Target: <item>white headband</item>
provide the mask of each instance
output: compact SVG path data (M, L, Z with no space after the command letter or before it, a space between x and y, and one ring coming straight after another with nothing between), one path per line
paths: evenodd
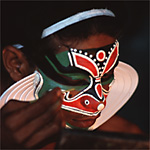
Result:
M86 19L98 16L104 16L102 15L108 16L115 17L115 14L111 11L107 9L94 9L90 10L78 13L70 17L58 22L57 23L50 26L43 30L41 38L43 39L44 38L64 28L68 26Z
M41 38L42 39L62 29L68 26L81 21L84 20L94 17L99 16L108 16L115 17L115 15L111 10L105 9L94 9L90 10L78 13L72 16L67 18L52 25L43 30ZM14 44L13 46L17 48L18 49L23 48L24 46L20 44Z
M19 44L15 44L12 46L18 49L20 49L24 47L23 45Z

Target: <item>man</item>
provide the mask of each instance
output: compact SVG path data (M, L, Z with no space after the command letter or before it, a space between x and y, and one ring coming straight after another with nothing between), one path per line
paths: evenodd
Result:
M47 144L47 140L56 141L60 132L63 127L74 128L79 128L89 130L93 130L97 128L117 112L125 103L133 93L138 83L138 77L136 71L131 67L124 63L118 61L119 51L119 44L118 39L120 35L122 25L117 15L105 5L104 9L102 4L99 6L86 6L85 3L70 3L64 10L59 3L51 2L47 10L41 9L43 11L35 17L32 16L33 10L31 12L32 20L26 21L21 31L25 30L27 33L25 40L20 39L17 43L13 43L3 48L3 57L4 65L13 80L17 82L10 87L1 97L2 117L2 146L6 148L40 148ZM114 125L110 127L103 126L99 129L114 131L122 132L123 130L132 133L142 133L137 127L118 117L115 117L116 120L108 123ZM56 13L56 16L52 18L54 11L63 13ZM124 124L130 128L123 129ZM117 121L121 119L119 127ZM35 6L36 9L43 8ZM80 5L80 7L75 7L75 5ZM55 11L59 9L62 11Z

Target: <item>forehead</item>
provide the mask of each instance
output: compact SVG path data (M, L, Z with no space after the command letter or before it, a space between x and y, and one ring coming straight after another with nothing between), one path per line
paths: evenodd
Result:
M69 41L65 42L65 45L69 46L70 48L83 49L83 50L85 49L89 49L103 47L110 44L114 43L117 40L113 37L105 34L95 34L97 35L92 35L90 36L86 39L79 41L81 40L75 41ZM65 51L66 51L66 48L62 47L63 48L59 49L58 53Z
M91 36L87 39L83 41L77 43L75 48L78 49L90 49L94 48L103 47L110 44L114 43L116 39L108 35L104 34L100 34L96 35L93 35Z

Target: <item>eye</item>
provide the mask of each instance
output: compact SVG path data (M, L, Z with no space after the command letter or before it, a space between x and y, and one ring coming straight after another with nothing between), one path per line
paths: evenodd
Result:
M105 74L104 74L102 78L106 79L104 78L108 78L112 75L107 73Z
M106 72L102 77L102 79L105 79L103 80L110 78L114 73L114 69L110 70L107 74Z
M114 68L112 71L111 69L108 73L104 74L102 78L101 79L102 86L103 85L110 84L114 79Z

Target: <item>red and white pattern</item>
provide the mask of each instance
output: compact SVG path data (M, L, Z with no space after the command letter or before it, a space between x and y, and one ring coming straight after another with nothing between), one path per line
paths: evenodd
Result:
M82 55L84 54L80 54L73 52L72 53L73 59L76 67L81 68L79 69L85 70L91 74L94 78L99 77L99 70L97 66L94 61L90 58L86 56Z
M105 67L102 74L103 75L109 71L111 70L111 67L112 69L115 64L119 55L119 43L117 42L114 48L110 54L107 61L105 65Z
M108 51L101 50L97 51L95 55L84 52L84 54L82 54L82 50L72 49L71 50L68 54L71 66L73 66L81 69L86 71L90 74L89 77L92 78L90 85L85 89L72 98L69 98L69 92L67 92L65 98L63 102L62 108L71 111L90 116L94 116L103 110L98 110L101 108L103 109L102 105L106 106L106 98L108 94L109 93L104 92L103 94L103 89L101 83L101 77L106 73L112 69L116 62L118 58L119 54L119 43L120 42L116 41L112 48ZM96 97L90 94L88 91L92 89L95 93Z
M105 61L103 60L106 58L106 54L105 51L101 50L97 52L96 57L99 62Z

